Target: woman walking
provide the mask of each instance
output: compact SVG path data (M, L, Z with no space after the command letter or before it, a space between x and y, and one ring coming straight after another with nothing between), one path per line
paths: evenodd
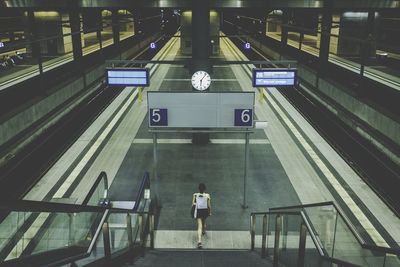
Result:
M195 193L193 194L192 203L192 207L194 206L195 211L194 213L194 217L197 221L198 248L201 249L202 247L202 237L205 233L206 225L206 218L211 215L211 201L210 194L206 193L205 194L206 187L204 183L200 183L198 189L199 189L199 193Z

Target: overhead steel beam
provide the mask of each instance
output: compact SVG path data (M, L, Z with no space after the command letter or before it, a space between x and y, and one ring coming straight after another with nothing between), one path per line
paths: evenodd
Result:
M313 0L214 0L210 2L210 8L261 8L274 9L297 8L322 8L327 7L328 1L331 1L330 7L334 9L383 9L400 8L400 0ZM136 8L140 7L153 8L192 8L192 0L76 0L78 7L85 8ZM70 0L3 0L0 7L21 8L47 9L62 8L68 8L72 5Z

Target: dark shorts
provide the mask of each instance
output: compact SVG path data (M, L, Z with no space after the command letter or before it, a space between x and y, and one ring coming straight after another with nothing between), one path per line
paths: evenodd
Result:
M207 209L199 209L197 210L197 214L196 218L200 218L205 219L209 216L209 210Z

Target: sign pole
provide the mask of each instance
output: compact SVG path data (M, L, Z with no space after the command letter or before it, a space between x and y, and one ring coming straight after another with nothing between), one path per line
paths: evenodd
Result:
M245 134L245 154L244 173L244 184L243 199L243 203L242 208L244 209L248 208L246 201L247 177L248 170L249 152L249 134L247 131Z
M158 161L157 156L157 133L154 132L153 135L153 164L154 178L156 178L158 177L157 170Z

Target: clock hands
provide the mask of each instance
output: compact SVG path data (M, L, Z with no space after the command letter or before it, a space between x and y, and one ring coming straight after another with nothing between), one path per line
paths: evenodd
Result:
M207 75L207 73L205 74L204 75L200 80L200 87L202 85L202 81Z

